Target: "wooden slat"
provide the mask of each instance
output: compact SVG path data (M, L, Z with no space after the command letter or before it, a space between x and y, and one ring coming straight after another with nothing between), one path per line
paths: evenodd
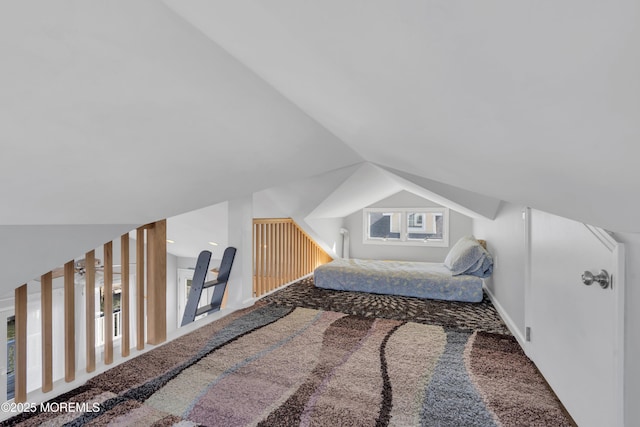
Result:
M273 289L277 288L280 284L281 278L281 257L280 253L281 241L281 225L281 223L274 224L275 237L274 241L275 249L275 255L274 253L275 260L275 264L274 285Z
M296 232L295 227L292 226L292 276L293 274L292 280L297 278L297 266L297 258L296 246Z
M261 295L263 295L266 291L268 280L268 275L267 252L267 245L266 247L267 239L267 226L264 224L260 224L261 228L261 257L262 261L261 276Z
M256 231L257 226L254 222L252 225L252 265L253 271L252 294L254 298L257 296L257 253L258 247L256 243L257 236Z
M306 274L307 262L307 254L304 236L301 232L300 245L301 243L301 253L300 255L302 259L301 260L302 264L301 265L301 275L302 275Z
M310 271L314 271L313 270L317 264L318 250L317 246L316 246L312 244L312 251L313 249L312 256L312 264L310 270Z
M273 229L272 224L266 224L267 228L267 235L266 242L267 246L266 251L266 259L268 267L267 276L268 280L266 292L270 291L272 289L273 281Z
M291 223L295 222L290 218L255 218L253 219L254 223L267 224L289 223Z
M95 319L96 315L95 304L95 251L91 251L85 254L85 292L86 324L86 370L89 374L94 371L96 366L95 353Z
M279 235L278 242L278 281L277 285L278 287L284 284L284 255L283 251L284 245L284 224L278 224L278 231Z
M270 291L276 288L278 283L278 260L279 262L278 255L278 225L279 224L275 223L271 225L273 231L271 245L273 249L271 254L273 263L272 280Z
M259 235L260 225L255 223L253 225L253 230L254 262L253 267L254 265L254 297L260 297L260 274L261 276L260 267L260 237Z
M293 229L291 224L287 224L287 247L286 251L287 263L287 282L294 280L293 267L293 258L294 260L293 253Z
M113 281L113 257L112 242L108 242L103 246L104 254L104 275L103 294L104 302L103 307L104 323L104 360L105 364L111 364L113 361Z
M65 381L68 382L74 381L75 377L75 309L74 261L69 261L64 266L64 316L65 366Z
M275 223L271 225L273 231L271 244L272 248L272 255L271 253L273 263L272 280L270 291L274 290L277 287L278 281L278 225L279 224Z
M329 261L331 257L303 230L298 227L293 220L289 219L254 219L253 237L254 251L254 295L258 297L296 279L312 272L316 267Z
M304 275L305 265L305 256L304 241L303 236L301 232L299 232L299 253L298 255L300 259L300 276Z
M269 269L268 254L268 250L269 250L267 245L269 240L269 228L267 224L262 224L263 228L264 236L262 247L263 247L262 252L263 252L264 268L263 275L264 279L263 288L263 294L267 292L269 281Z
M310 247L312 251L311 262L310 269L309 267L309 272L313 271L316 265L317 255L317 251L318 249L316 245L312 242L310 242Z
M167 254L166 249L166 220L162 220L154 223L154 227L147 231L148 235L147 250L147 322L147 339L150 344L158 344L166 341L166 258Z
M262 249L261 228L261 224L255 224L255 245L256 249L255 253L256 259L255 267L256 281L256 298L262 295L261 289L262 279Z
M296 277L301 277L300 270L300 257L299 238L299 234L297 229L295 230L294 231L294 253L295 251L294 262L295 266L294 267Z
M288 283L289 272L288 265L289 261L288 250L288 224L284 223L282 226L283 228L283 232L282 253L282 257L283 261L282 263L283 275L282 280L283 284Z
M52 338L52 273L50 272L41 276L41 321L42 357L42 391L45 392L51 391L53 387L53 373L52 350L53 343Z
M307 274L309 270L310 266L310 248L308 244L308 239L307 239L303 237L304 246L305 252L305 265L304 269L303 274Z
M130 255L129 246L129 234L125 234L121 236L121 320L121 355L126 358L130 353L130 292L129 273L130 275L129 260Z
M144 254L145 232L144 228L137 228L136 235L136 341L136 348L140 350L144 349L145 343L145 308L144 299L145 259Z
M297 272L296 269L296 263L297 259L296 252L296 236L295 229L292 228L291 233L291 261L292 277L296 277Z
M279 266L279 254L278 256L279 248L279 239L278 232L279 224L275 223L274 222L273 226L273 239L272 243L273 247L273 263L274 267L273 278L272 286L270 290L274 290L278 286Z
M267 227L265 224L261 224L261 249L262 267L261 272L262 276L261 283L261 294L264 295L266 291L267 287L267 281L268 277L267 274L268 270L267 257L267 249L266 245L267 239Z
M16 340L14 369L15 375L14 402L21 403L26 402L27 392L27 364L26 366L27 358L27 284L15 289L15 340Z
M266 231L267 229L265 224L260 224L261 228L261 257L262 261L261 272L261 296L266 292L267 280L267 273L266 250Z
M276 289L278 282L278 261L279 263L278 254L278 224L274 222L271 226L272 230L272 239L271 243L272 249L272 255L271 253L273 263L272 280L270 291Z

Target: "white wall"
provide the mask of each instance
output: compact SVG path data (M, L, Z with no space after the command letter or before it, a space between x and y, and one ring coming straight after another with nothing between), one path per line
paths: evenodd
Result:
M166 266L167 270L166 299L166 306L167 310L166 313L167 335L177 328L177 308L178 304L177 299L178 298L177 291L178 282L177 281L177 272L178 258L171 254L167 254L167 262Z
M228 207L229 211L229 232L228 236L229 246L236 247L236 252L227 287L227 307L233 309L239 308L252 301L253 297L253 196L246 197L229 201Z
M350 238L350 257L366 259L391 259L412 261L443 262L448 252L451 247L431 247L363 244L363 210L359 210L345 218L343 226L349 230ZM440 207L442 206L406 191L402 191L367 207L410 208L408 207ZM472 219L451 209L449 219L450 225L450 234L449 245L452 246L460 238L466 235L472 234Z
M485 280L485 285L494 296L510 318L520 334L524 334L525 322L525 222L522 215L524 207L504 202L500 206L495 220L479 219L473 219L473 233L476 237L487 241L487 248L494 258L494 271L492 276Z

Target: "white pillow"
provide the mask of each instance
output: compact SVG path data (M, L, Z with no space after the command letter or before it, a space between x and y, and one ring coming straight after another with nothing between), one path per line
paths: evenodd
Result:
M475 238L474 236L464 236L452 247L444 261L444 265L451 270L453 275L459 275L465 273L470 268L475 266L485 253L484 249Z

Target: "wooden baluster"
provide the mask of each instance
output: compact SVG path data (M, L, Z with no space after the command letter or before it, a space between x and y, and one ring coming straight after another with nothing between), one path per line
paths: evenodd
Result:
M267 272L267 276L269 279L267 287L267 293L273 289L273 224L267 224L267 229L269 234L267 238L267 261L269 266L269 270Z
M274 289L278 288L282 284L281 275L281 265L282 261L281 254L281 244L282 246L281 239L282 241L281 232L281 224L277 222L274 226L276 234L275 241L275 251L276 281L274 287Z
M52 335L52 273L49 272L41 276L41 321L42 357L42 392L52 391L53 385L52 344L53 346Z
M255 219L252 223L252 264L253 272L252 281L253 279L252 286L252 294L254 298L257 296L257 274L256 276L257 268L257 255L256 257L257 252L256 237L257 239L256 230L256 224Z
M95 251L91 251L85 254L85 295L86 317L86 371L89 373L94 371L96 366L95 353L95 318L96 314L95 305Z
M265 255L264 246L264 233L265 229L264 224L259 224L258 226L260 230L258 236L259 241L258 246L258 258L260 261L259 278L260 276L260 296L264 295L265 283L265 265L264 253Z
M273 277L272 285L270 291L274 290L278 284L278 230L277 223L271 224L273 232L271 245L273 249L272 254L273 269L273 273L272 277Z
M295 255L296 263L296 271L297 269L296 275L299 279L302 275L302 252L301 235L300 231L297 227L296 230L296 257Z
M15 289L15 366L14 364L15 375L14 402L19 403L26 402L27 394L26 388L27 382L27 325L27 284Z
M144 323L145 316L144 291L145 267L144 262L145 258L144 253L145 233L144 228L141 227L136 230L136 309L136 335L137 343L136 348L140 350L144 349L145 343L145 334Z
M306 237L307 255L307 267L305 273L306 274L308 274L311 269L312 265L313 249L312 245L309 239L307 238Z
M129 248L129 235L128 233L121 236L121 319L121 355L126 358L130 353L130 294L129 271L130 273L129 262L130 253Z
M149 343L155 345L166 341L166 258L167 254L166 247L166 220L162 220L154 223L147 231L148 235L147 252L148 265L147 274L147 338Z
M292 260L291 243L291 222L287 222L287 236L286 240L287 254L286 259L287 257L287 283L288 283L293 280L293 274L291 274L291 264Z
M262 224L258 223L256 225L256 274L257 278L256 293L256 297L262 296L263 292L263 249L262 228Z
M104 360L105 364L111 364L113 361L113 279L113 263L112 242L109 242L104 245L104 283L103 288L104 308L103 312L104 326Z

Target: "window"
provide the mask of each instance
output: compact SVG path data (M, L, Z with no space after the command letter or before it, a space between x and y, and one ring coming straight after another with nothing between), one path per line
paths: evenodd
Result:
M448 247L448 222L449 212L448 208L368 208L363 210L364 214L363 219L364 226L363 243L370 244L385 244Z

